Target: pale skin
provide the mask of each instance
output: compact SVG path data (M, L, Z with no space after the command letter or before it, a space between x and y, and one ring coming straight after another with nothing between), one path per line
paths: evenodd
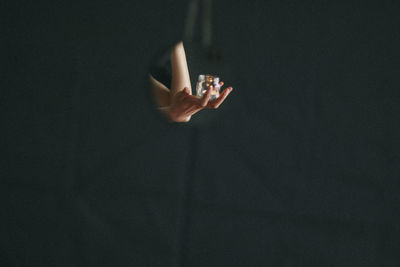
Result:
M217 109L231 92L234 88L230 87L223 90L218 99L210 100L211 88L207 90L205 94L201 97L193 96L192 91L184 47L182 42L178 42L171 50L171 61L172 75L171 88L168 88L163 84L150 75L149 79L152 91L158 108L167 119L172 122L188 122L194 114L205 108ZM223 83L219 82L222 88Z

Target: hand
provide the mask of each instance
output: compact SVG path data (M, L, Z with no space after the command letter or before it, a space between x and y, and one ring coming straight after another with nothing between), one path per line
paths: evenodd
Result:
M207 92L200 98L196 96L191 95L190 90L186 87L174 95L171 96L170 105L167 112L167 116L171 121L176 122L187 122L190 120L191 116L207 106L211 94L211 90L207 90Z
M220 94L218 98L208 102L207 107L208 108L210 108L217 109L231 92L233 89L232 87L228 87ZM219 82L221 89L224 83L223 82Z
M205 108L218 108L226 98L232 90L232 87L226 88L216 100L209 101L211 93L211 89L208 89L205 94L201 97L193 96L188 88L185 88L177 93L171 97L170 105L165 112L169 120L176 122L188 122L191 118L192 115ZM221 81L220 86L224 85Z

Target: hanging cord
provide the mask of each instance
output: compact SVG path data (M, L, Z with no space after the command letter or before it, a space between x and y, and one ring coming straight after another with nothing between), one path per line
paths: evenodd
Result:
M212 0L203 0L203 11L202 30L202 43L204 47L211 47L212 43Z
M185 39L189 41L193 41L195 33L196 20L199 16L200 10L200 1L201 3L202 15L200 24L201 28L200 35L201 43L203 47L211 47L212 43L212 0L190 0L188 7L186 20L185 24L184 35Z
M200 24L201 28L200 35L200 40L201 46L205 49L207 58L213 61L221 61L221 53L213 47L212 42L212 13L213 5L212 0L190 0L188 5L187 14L184 30L184 40L192 42L194 40L196 21L202 11Z
M189 41L193 41L195 24L197 15L198 13L199 0L190 0L189 4L188 5L188 9L186 19L185 27L184 31L184 35L185 39Z

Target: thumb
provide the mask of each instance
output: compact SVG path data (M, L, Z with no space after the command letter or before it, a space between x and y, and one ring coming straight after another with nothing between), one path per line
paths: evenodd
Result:
M188 87L184 87L184 89L183 89L187 94L191 95L191 92L189 88Z
M189 90L186 86L185 88L177 93L177 97L181 100L183 100L186 96L190 95Z

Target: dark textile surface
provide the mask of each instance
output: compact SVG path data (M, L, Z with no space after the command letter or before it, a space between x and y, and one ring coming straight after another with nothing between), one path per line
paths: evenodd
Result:
M341 1L214 1L213 34L214 45L221 54L221 60L213 64L226 84L234 86L234 91L218 111L208 110L197 115L190 124L168 124L154 111L146 83L147 71L156 54L181 38L186 8L185 1L102 1L74 4L56 1L20 3L9 1L1 3L1 81L0 108L1 126L0 197L1 203L0 266L399 266L400 181L400 59L400 5L395 1L364 1L358 4ZM202 59L195 48L188 51L192 77L203 71Z

